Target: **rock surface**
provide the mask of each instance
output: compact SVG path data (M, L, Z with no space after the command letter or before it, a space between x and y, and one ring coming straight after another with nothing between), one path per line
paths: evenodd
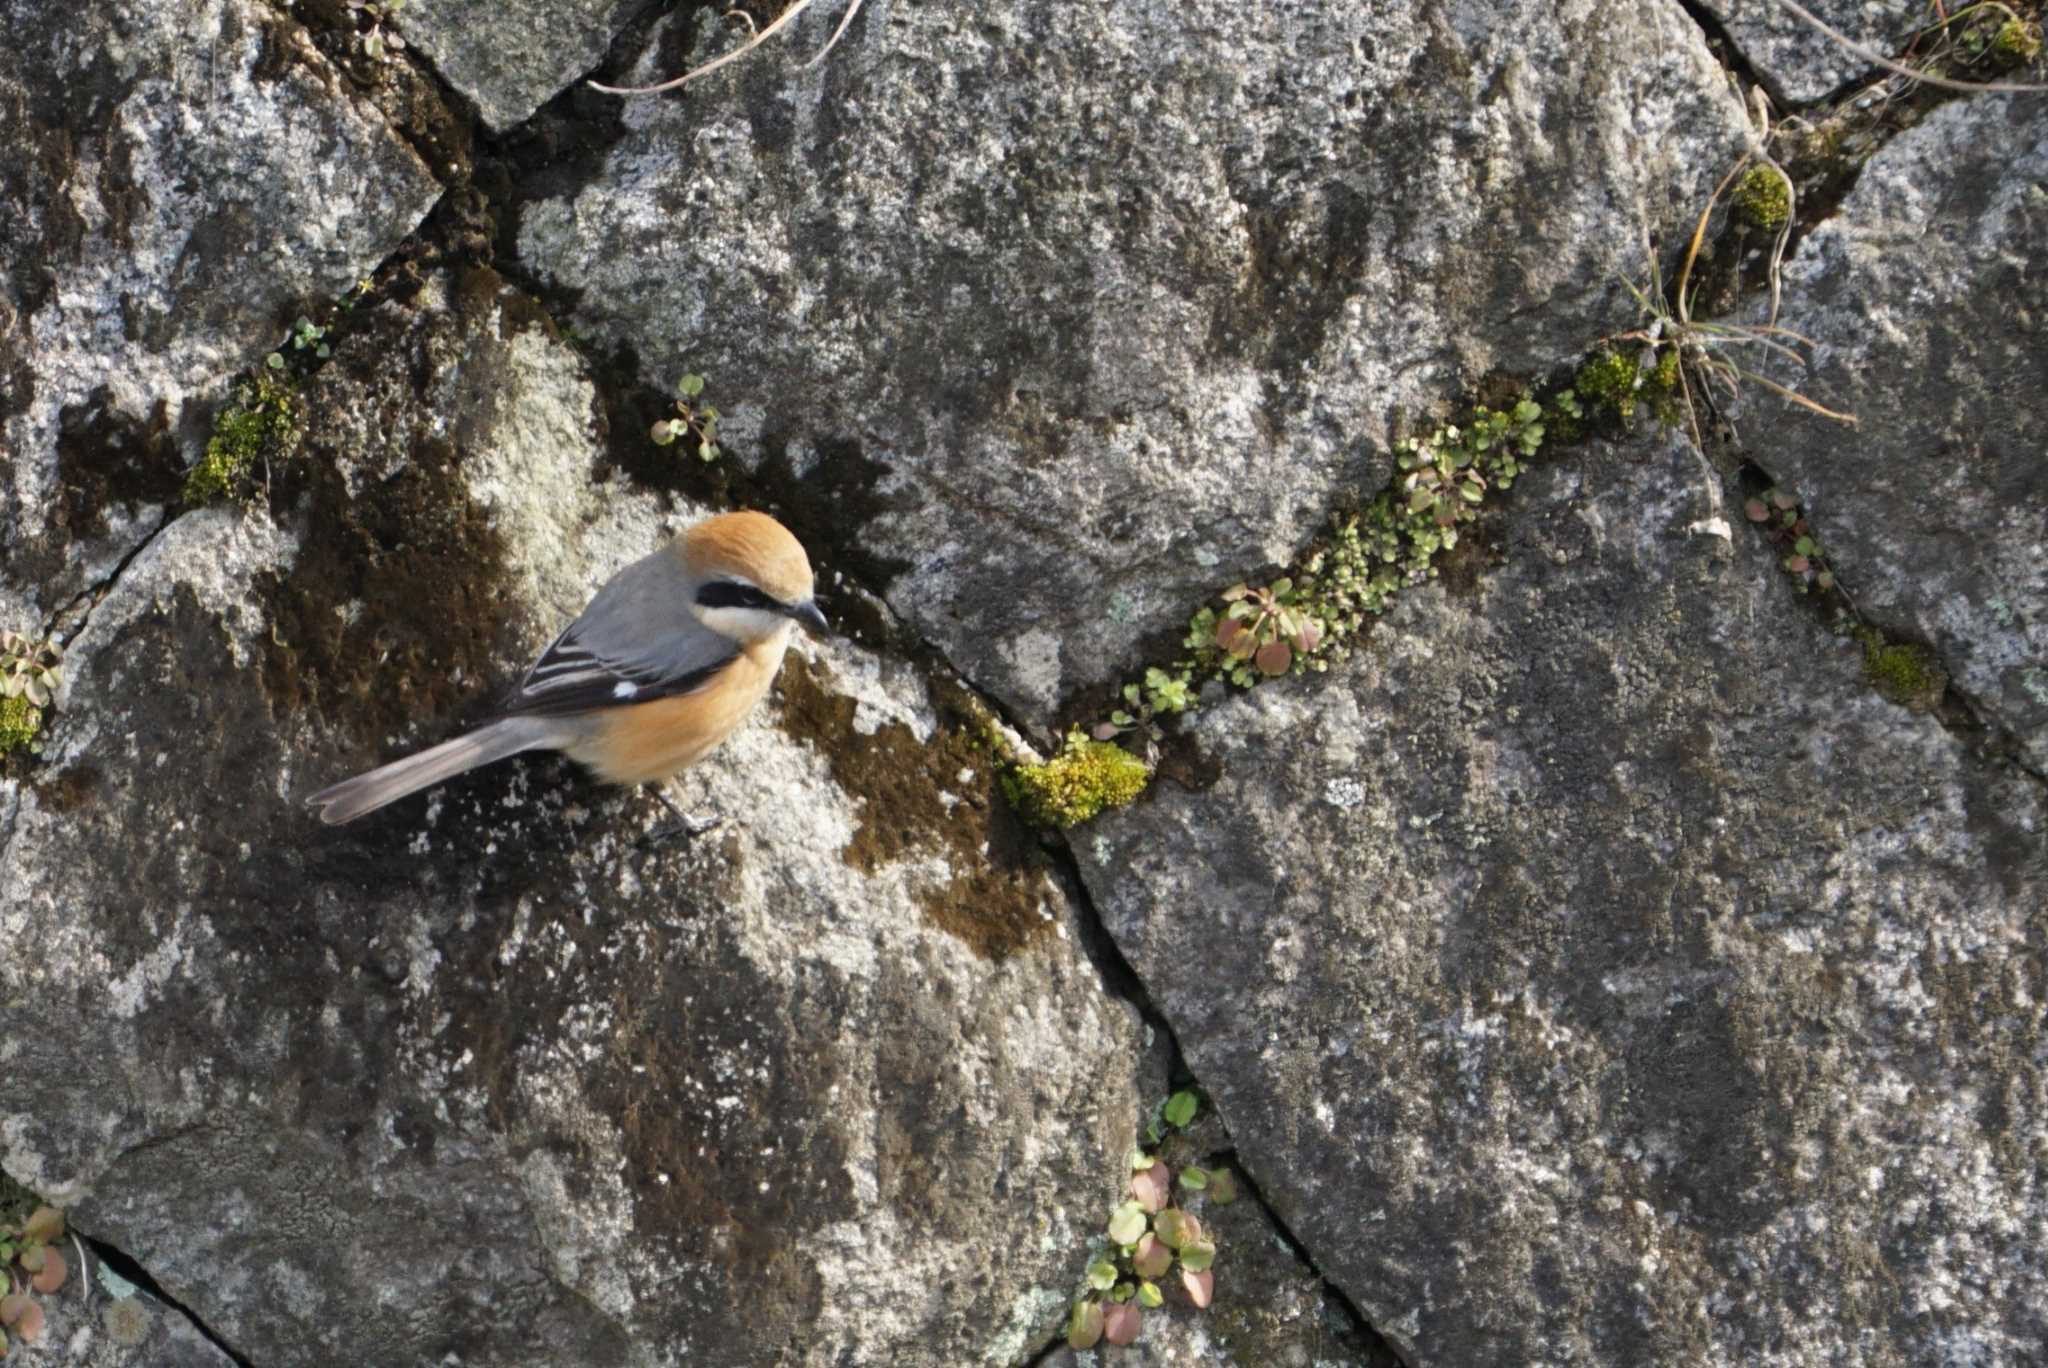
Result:
M411 0L393 16L393 25L420 52L430 59L444 79L474 104L487 127L501 131L528 119L538 107L596 65L625 21L645 6L638 0L516 0L480 7L467 0Z
M295 23L265 5L223 0L173 6L133 0L78 7L0 0L0 121L9 130L10 152L0 159L0 451L0 544L10 568L0 587L0 617L12 624L46 618L105 575L153 529L228 377L280 342L307 304L338 295L385 258L422 219L441 191L411 148L340 76Z
M1717 477L1686 443L1596 450L1523 477L1489 571L1470 587L1414 590L1379 628L1366 654L1316 687L1268 687L1199 714L1195 730L1221 763L1221 781L1105 818L1075 843L1103 918L1174 1028L1268 1200L1379 1330L1415 1365L2033 1362L2048 1350L2048 1261L2036 1236L2048 1214L2034 1171L2042 1145L2044 970L2037 939L2048 879L2041 786L2015 770L1984 767L1934 721L1883 702L1861 684L1856 655L1803 614L1762 540L1728 526Z
M1820 344L1801 387L1857 414L1858 427L1846 429L1760 396L1745 407L1756 459L1801 495L1857 605L1890 632L1932 646L1960 688L1990 720L2016 734L2036 770L2048 770L2048 480L2042 479L2042 451L2048 448L2048 271L2048 96L1990 96L1946 104L1871 159L1836 214L1816 228L1787 266L1783 321Z
M1267 10L1226 0L1135 0L1082 15L1058 0L973 7L869 4L825 63L799 72L840 18L836 6L814 6L789 40L669 97L627 103L623 137L573 193L550 192L520 207L518 251L531 270L575 298L574 322L662 392L685 370L707 375L735 454L830 501L839 538L901 617L1025 718L1041 723L1072 690L1108 683L1143 633L1174 629L1218 580L1291 555L1340 487L1380 484L1396 415L1426 413L1491 372L1546 372L1633 316L1621 280L1646 274L1645 232L1688 220L1744 137L1743 110L1677 4L1391 9L1359 5ZM673 48L657 33L632 80L673 75Z
M1052 1333L1135 1122L1136 1023L1080 951L1070 893L1009 818L981 752L949 729L916 674L847 645L808 647L786 667L775 703L686 784L683 806L727 819L712 836L647 844L659 813L646 797L604 795L562 763L516 761L345 829L320 829L295 801L316 785L459 726L552 630L554 611L696 514L653 494L594 484L593 394L573 352L485 271L373 307L307 387L311 426L301 461L273 474L271 505L179 516L128 565L78 638L38 781L4 789L0 849L15 896L0 915L11 1081L0 1124L9 1170L144 1266L254 1363L573 1362L1014 1362Z
M1701 0L1702 7L1722 21L1731 39L1778 100L1801 104L1825 98L1854 77L1877 70L1872 63L1785 8L1778 0ZM1926 7L1909 0L1805 0L1802 7L1848 40L1889 57L1898 57L1917 28L1932 20Z

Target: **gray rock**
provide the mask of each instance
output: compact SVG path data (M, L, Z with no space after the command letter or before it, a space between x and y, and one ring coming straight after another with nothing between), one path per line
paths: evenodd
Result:
M1703 7L1722 21L1731 39L1778 99L1799 103L1821 100L1861 73L1878 73L1873 64L1786 9L1778 0L1702 0ZM1909 0L1802 0L1802 7L1847 39L1890 57L1900 56L1912 34L1932 17L1926 7Z
M1135 1123L1136 1024L1081 952L1070 891L1008 817L982 750L949 726L915 671L839 642L802 648L771 704L678 789L682 807L725 817L711 836L648 844L666 817L647 796L601 793L561 762L512 762L345 829L321 829L296 801L318 785L472 721L573 602L698 511L589 476L599 457L594 393L575 354L487 271L370 310L307 387L311 427L302 459L272 472L269 502L178 517L125 567L78 637L41 766L0 783L0 863L7 871L0 982L9 1082L0 1127L6 1169L136 1259L253 1363L519 1363L1018 1362L1052 1334Z
M465 0L409 0L392 21L412 46L428 57L449 84L475 103L484 122L496 131L524 122L543 103L596 66L623 23L644 6L637 0L513 0L481 7Z
M222 0L175 6L128 0L78 7L0 0L0 116L11 146L0 162L0 450L0 545L9 567L0 614L12 628L44 619L105 576L150 532L204 438L204 419L230 376L279 343L307 302L337 296L384 258L423 217L440 191L410 147L341 78L295 23L270 6Z
M912 626L1028 719L1044 722L1065 694L1109 681L1144 633L1174 630L1219 580L1289 556L1342 486L1383 480L1392 428L1495 372L1545 372L1634 315L1621 280L1646 274L1645 232L1688 220L1744 138L1744 115L1694 26L1675 3L1388 10L1359 4L1270 10L1229 0L1135 0L1082 14L1056 0L1006 0L969 9L873 2L826 62L802 72L840 17L836 5L815 5L790 38L672 97L627 103L625 135L576 193L524 203L517 237L524 266L576 296L575 321L604 347L630 349L644 380L664 390L685 370L707 374L733 453L831 506L862 572ZM672 74L651 54L633 77Z
M2044 976L2034 941L2048 890L2042 786L2013 769L1985 767L1935 721L1884 702L1861 683L1857 652L1805 615L1762 541L1729 521L1716 475L1682 441L1651 449L1591 451L1525 475L1492 539L1500 564L1475 583L1411 591L1348 669L1259 689L1196 715L1196 735L1221 763L1221 781L1203 793L1170 789L1079 834L1075 848L1106 923L1167 1017L1272 1207L1411 1365L2027 1363L2048 1352L2048 1259L2034 1233L2048 1217L2034 1171L2042 1144Z
M95 1253L67 1237L60 1250L70 1265L78 1265L82 1248L84 1268L72 1267L68 1281L54 1293L36 1297L47 1318L37 1349L26 1350L17 1332L10 1329L11 1350L37 1362L52 1362L64 1368L231 1368L233 1360L181 1311L140 1290L108 1269Z
M1801 496L1844 583L1864 611L1889 632L1932 646L1960 688L1992 721L2016 733L2035 769L2048 769L2048 480L2042 479L2042 451L2048 447L2048 283L2041 268L2048 230L2048 99L1999 96L1948 103L1872 157L1837 212L1813 231L1787 266L1782 322L1818 342L1810 376L1779 376L1860 417L1854 430L1826 422L1757 393L1744 404L1757 460Z

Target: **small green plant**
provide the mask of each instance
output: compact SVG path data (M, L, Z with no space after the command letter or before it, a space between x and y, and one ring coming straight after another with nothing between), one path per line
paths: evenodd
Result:
M288 345L295 352L311 352L316 359L325 360L331 356L331 347L325 339L327 330L317 326L307 317L301 316L295 323ZM286 365L286 358L281 350L270 353L266 358L266 366L273 370L282 370Z
M1144 1140L1129 1156L1128 1197L1111 1212L1105 1238L1085 1270L1086 1290L1076 1301L1069 1317L1067 1343L1076 1350L1092 1349L1102 1341L1121 1346L1135 1342L1142 1328L1142 1312L1166 1304L1168 1275L1178 1268L1177 1293L1199 1310L1213 1301L1216 1242L1195 1210L1197 1204L1225 1206L1236 1200L1236 1179L1228 1168L1206 1168L1188 1161L1185 1131L1198 1112L1199 1098L1190 1091L1176 1092L1156 1109Z
M0 631L0 697L25 699L37 708L48 707L62 679L62 649L51 639L33 639L11 631Z
M406 44L402 36L394 31L387 31L383 26L402 10L407 0L346 0L347 8L368 26L359 30L358 41L364 54L373 60L383 60L388 54L403 50Z
M697 403L705 387L705 379L701 374L684 374L677 382L676 418L657 421L650 430L650 437L658 446L666 446L687 437L700 458L708 463L722 454L716 441L720 413L714 406Z
M1113 743L1089 739L1077 731L1069 732L1062 751L1044 764L1018 764L1005 771L1004 784L1014 806L1033 824L1064 829L1089 820L1106 809L1130 804L1144 789L1152 773L1147 763Z
M1825 591L1836 588L1836 580L1825 553L1796 496L1774 485L1761 495L1746 500L1744 506L1745 518L1762 529L1781 554L1781 567L1798 581L1802 593L1813 587Z
M63 1213L47 1206L40 1206L18 1223L0 1229L0 1266L5 1268L8 1285L5 1294L0 1296L0 1346L0 1357L7 1352L10 1334L26 1343L35 1343L43 1333L45 1316L35 1297L52 1293L61 1287L69 1274L68 1263L55 1244L64 1234Z
M234 401L220 412L203 456L187 473L183 491L184 501L196 505L218 501L239 492L259 462L280 461L295 452L303 435L303 405L289 382L266 371L236 386Z
M22 748L34 751L40 746L36 739L41 729L43 710L23 697L0 698L0 757Z
M1143 682L1124 685L1121 695L1127 707L1114 710L1107 721L1096 725L1091 732L1095 740L1106 741L1131 733L1139 734L1149 749L1161 740L1160 717L1182 713L1194 706L1190 669L1181 667L1173 671L1151 666L1146 671Z
M1227 606L1214 629L1214 642L1230 660L1224 671L1233 683L1249 688L1255 676L1274 677L1288 673L1297 652L1305 657L1319 646L1325 634L1322 624L1306 608L1291 579L1284 577L1256 590L1241 582L1220 594Z

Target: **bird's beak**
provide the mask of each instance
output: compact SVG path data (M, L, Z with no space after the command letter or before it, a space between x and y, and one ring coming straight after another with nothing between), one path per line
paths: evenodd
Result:
M791 610L791 617L818 633L830 635L832 630L826 618L813 600L806 600Z

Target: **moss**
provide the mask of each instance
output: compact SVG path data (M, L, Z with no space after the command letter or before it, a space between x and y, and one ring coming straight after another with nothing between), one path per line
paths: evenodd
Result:
M1750 169L1737 184L1733 193L1732 201L1738 213L1752 225L1773 232L1787 223L1791 212L1791 197L1786 178L1774 167L1759 165Z
M260 460L282 460L297 449L305 427L303 405L288 383L265 372L237 387L235 401L218 415L204 455L187 473L182 492L188 504L203 504L223 500L236 492Z
M0 699L0 756L28 745L41 729L43 711L24 697L19 696Z
M1632 418L1636 410L1639 368L1634 356L1603 349L1586 362L1575 375L1574 389L1590 406L1607 411L1624 420Z
M1890 642L1874 629L1865 629L1858 634L1863 645L1865 674L1873 689L1888 701L1917 712L1929 711L1939 704L1948 687L1949 677L1931 650L1915 644Z
M928 920L985 959L1000 961L1053 928L1044 911L1050 895L1045 861L1033 837L997 795L998 746L1000 732L971 696L935 682L933 697L943 723L922 739L905 723L891 720L865 730L855 724L856 700L831 689L827 668L793 652L786 658L777 683L785 732L816 747L840 788L859 801L858 825L840 857L865 875L902 862L943 856L947 879L918 885L914 894Z
M1006 778L1011 797L1025 817L1036 824L1066 829L1091 819L1108 808L1128 805L1142 792L1151 776L1150 766L1115 744L1086 739L1078 731L1069 734L1063 751L1045 764L1017 766Z
M2041 54L2043 46L2042 30L2038 25L2014 16L2006 21L1998 30L1992 44L1995 51L2004 56L2028 63Z

